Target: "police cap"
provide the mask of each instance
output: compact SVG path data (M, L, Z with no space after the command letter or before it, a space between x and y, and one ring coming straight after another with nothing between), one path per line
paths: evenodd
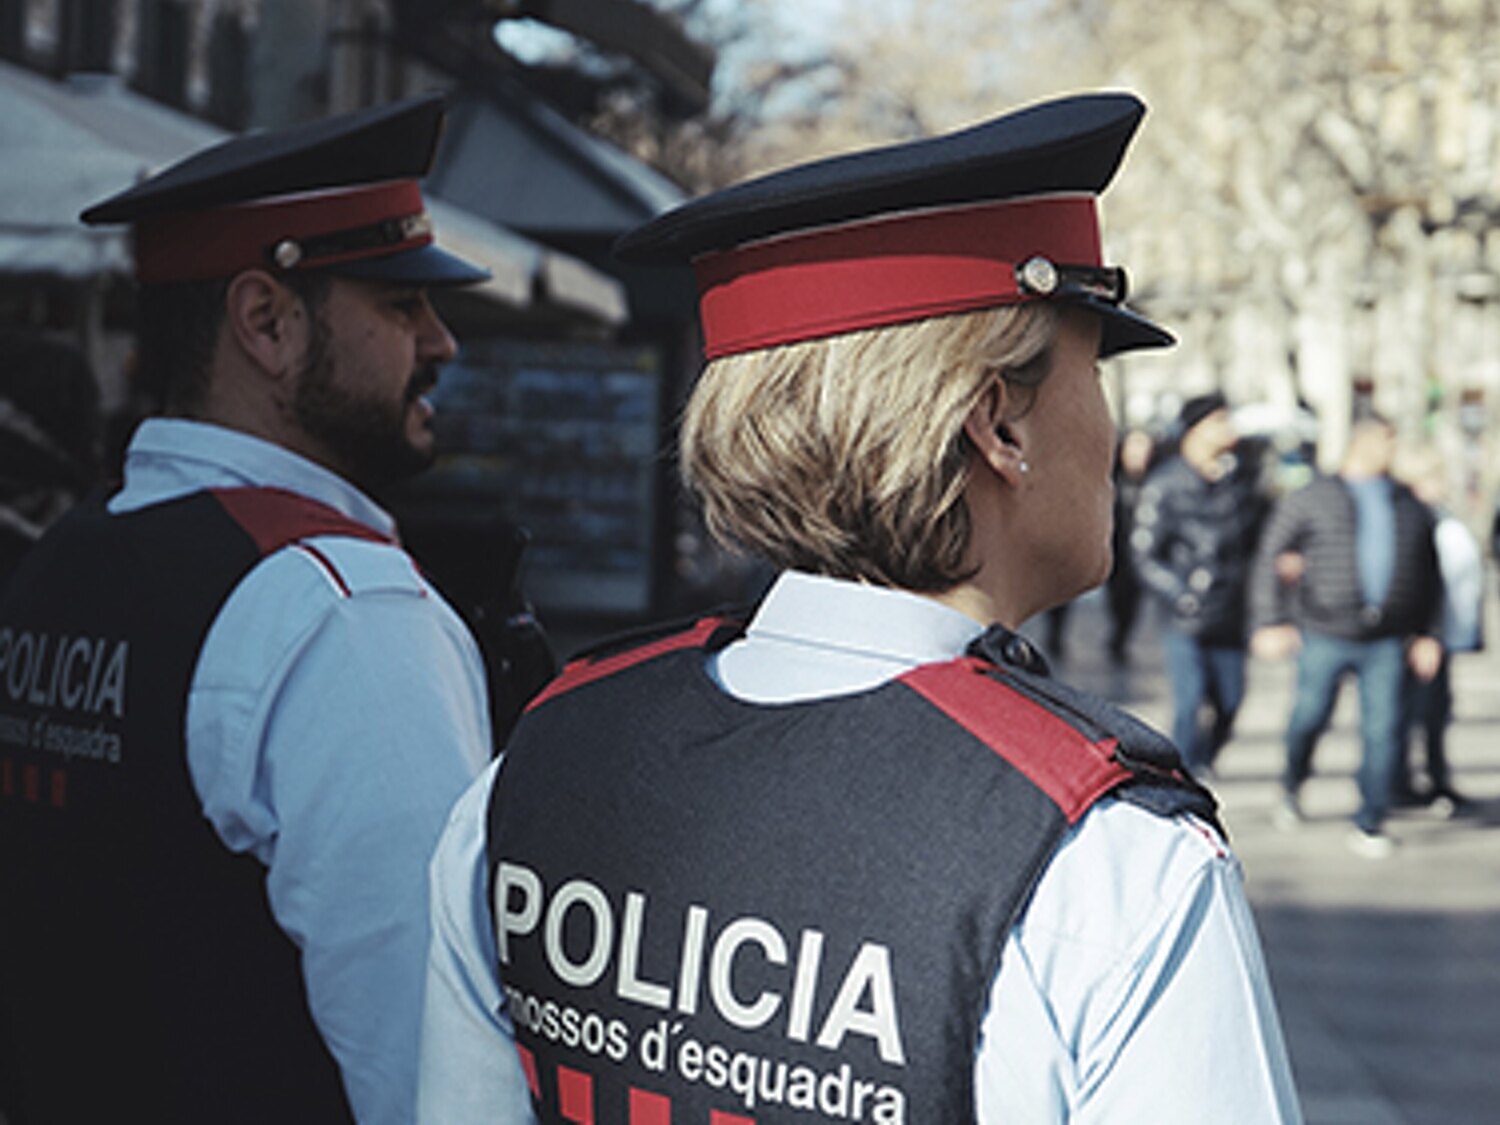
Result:
M277 130L246 133L205 149L81 213L88 224L129 223L133 228L138 279L149 284L226 278L250 268L328 272L401 284L450 285L484 281L489 272L436 247L418 182L431 165L442 126L445 102L438 93Z
M623 262L694 265L708 358L946 314L1037 300L1065 300L1089 308L1103 319L1101 355L1174 343L1172 334L1126 307L1124 269L1103 264L1096 199L1115 173L1146 108L1135 96L1094 92L1035 104L960 132L810 162L748 181L687 203L620 237L614 251Z

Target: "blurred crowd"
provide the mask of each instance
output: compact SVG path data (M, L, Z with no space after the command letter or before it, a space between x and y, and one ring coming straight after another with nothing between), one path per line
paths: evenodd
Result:
M1296 660L1296 688L1285 731L1285 763L1274 818L1279 828L1293 830L1304 821L1298 791L1314 770L1314 752L1347 679L1358 682L1362 761L1358 777L1359 805L1348 840L1353 851L1376 859L1390 854L1397 844L1382 828L1393 807L1426 805L1445 817L1464 816L1474 808L1455 783L1444 742L1453 713L1452 659L1482 647L1485 556L1478 536L1450 506L1449 463L1431 446L1400 442L1392 422L1366 407L1356 418L1337 470L1320 474L1310 442L1237 424L1242 416L1218 391L1190 398L1163 424L1122 429L1115 464L1114 564L1106 588L1108 656L1119 665L1129 661L1129 638L1146 603L1160 614L1161 661L1172 691L1172 734L1190 774L1211 781L1245 697L1250 656ZM1066 606L1047 615L1048 652L1066 660ZM1490 530L1489 551L1500 559L1499 513Z

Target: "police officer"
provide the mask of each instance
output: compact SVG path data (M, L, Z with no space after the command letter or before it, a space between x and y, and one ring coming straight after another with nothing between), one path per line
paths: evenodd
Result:
M425 397L456 344L428 302L428 287L478 282L485 272L437 248L417 181L433 158L444 107L426 97L281 131L248 135L199 153L85 212L86 222L131 224L140 284L142 367L165 397L165 416L144 421L129 445L121 489L75 510L29 555L0 605L0 967L10 1020L2 1039L23 1087L6 1111L15 1122L410 1122L427 933L425 866L450 805L491 756L483 671L472 638L396 542L392 521L371 496L433 458L432 409Z
M806 164L693 202L625 237L618 250L627 260L694 263L709 362L684 416L681 464L715 534L774 563L782 573L748 622L720 617L598 652L571 664L527 711L501 763L460 800L434 861L433 938L419 1086L419 1121L676 1122L1285 1122L1300 1116L1239 870L1216 824L1213 798L1182 772L1170 742L1117 709L1055 681L1016 624L1101 582L1109 570L1113 428L1096 368L1099 357L1171 342L1170 334L1124 307L1124 272L1102 264L1096 205L1144 111L1133 96L1108 93L1045 102L953 135Z

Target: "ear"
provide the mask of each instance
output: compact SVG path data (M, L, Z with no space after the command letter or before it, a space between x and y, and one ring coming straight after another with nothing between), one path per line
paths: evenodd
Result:
M964 432L978 456L1005 482L1015 487L1020 487L1027 470L1022 446L1006 419L1009 408L1009 392L1004 380L997 376L992 378L985 391L971 409L964 422Z
M264 270L247 270L235 276L230 283L226 297L226 329L237 348L251 363L273 379L279 379L296 370L302 359L306 341L306 308L295 293Z

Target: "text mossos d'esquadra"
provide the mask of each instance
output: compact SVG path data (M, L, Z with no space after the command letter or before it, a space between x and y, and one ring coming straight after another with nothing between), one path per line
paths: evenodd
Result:
M641 974L641 949L649 903L646 893L627 892L618 914L606 891L586 879L574 878L547 892L539 875L523 864L500 862L494 882L496 933L500 964L508 966L515 943L537 940L548 968L560 987L591 988L611 974L615 997L643 1009L644 1031L555 999L506 988L513 1021L549 1041L619 1063L633 1051L644 1068L733 1093L748 1110L774 1103L840 1118L886 1124L905 1121L905 1094L894 1084L861 1079L836 1054L849 1036L868 1038L883 1064L906 1066L889 947L864 941L845 966L824 965L825 934L804 928L792 943L773 922L748 915L719 924L706 906L691 904L676 921L662 919L680 935L675 980L648 980ZM793 1043L810 1043L831 1053L827 1070L736 1050L692 1034L682 1017L694 1017L706 1005L706 1014L744 1031L770 1031ZM744 956L785 970L786 988L738 996L732 986L735 962ZM562 938L570 912L585 912L592 937L588 949L568 952ZM813 1015L830 992L833 998L820 1022Z
M124 718L129 642L98 637L59 635L0 627L0 695L9 704L41 709L48 713L29 718L10 712L0 712L0 743L60 754L67 758L86 758L118 763L121 752L120 737L106 726Z

